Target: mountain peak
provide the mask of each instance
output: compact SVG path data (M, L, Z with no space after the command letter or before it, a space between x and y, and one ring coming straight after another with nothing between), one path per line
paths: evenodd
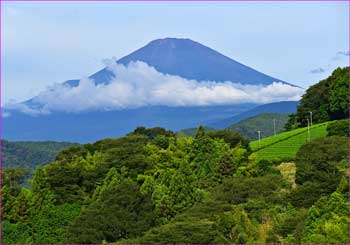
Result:
M166 37L164 38L156 39L150 42L149 44L160 44L158 45L165 44L181 42L189 42L196 43L196 42L188 38L178 38L170 37Z
M293 85L276 78L269 76L254 69L238 62L200 43L187 38L181 38L165 37L167 38L155 39L143 47L118 60L117 63L127 65L131 62L140 61L144 62L153 67L158 71L162 73L179 76L190 80L224 82L229 81L235 83L254 85L261 85L265 86L276 82L280 82L284 84ZM96 84L107 83L115 76L107 69L103 69L89 77L94 80ZM79 81L73 79L69 84L76 86Z
M124 57L116 62L126 65L133 61L142 61L153 67L161 73L180 76L189 79L200 81L211 81L222 82L229 81L243 84L262 85L267 85L276 82L288 83L272 77L255 70L232 59L200 43L187 38L175 38L165 37L167 38L157 39L152 41L145 46Z
M188 38L181 38L165 37L167 38L157 39L156 39L150 42L145 46L142 48L152 48L159 47L175 49L176 48L182 48L186 47L191 48L199 47L200 46L205 47L205 46Z

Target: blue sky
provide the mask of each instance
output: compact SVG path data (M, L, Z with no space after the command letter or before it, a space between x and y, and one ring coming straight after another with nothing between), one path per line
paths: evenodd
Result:
M277 78L306 88L329 75L335 67L349 65L349 21L348 2L310 2L278 3L266 2L262 3L250 2L246 3L230 2L215 3L211 2L200 2L184 3L179 2L123 3L91 2L81 3L42 3L4 2L2 6L2 103L12 100L20 101L32 97L50 85L70 79L86 77L103 67L102 59L115 57L119 58L143 46L154 39L166 37L183 37L190 38L214 49L240 62Z

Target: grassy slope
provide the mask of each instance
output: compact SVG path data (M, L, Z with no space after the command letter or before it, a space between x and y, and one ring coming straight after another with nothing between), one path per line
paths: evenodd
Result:
M298 129L279 134L275 136L272 136L261 139L259 148L259 141L254 141L250 143L251 148L255 153L258 160L267 159L265 160L289 159L293 159L301 146L307 142L308 135L307 128L300 128ZM310 127L310 136L311 140L326 136L327 134L326 128L328 124L328 122L320 124L317 124Z

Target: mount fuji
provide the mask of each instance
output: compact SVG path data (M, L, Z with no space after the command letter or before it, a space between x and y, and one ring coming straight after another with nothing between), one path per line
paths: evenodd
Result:
M165 38L152 41L145 46L118 60L112 62L118 69L113 69L106 67L88 77L92 84L84 85L83 80L69 80L61 84L60 91L52 88L42 92L31 99L18 104L9 106L4 108L3 129L3 137L9 140L54 140L78 142L91 142L104 137L113 137L120 136L131 131L137 126L159 126L174 130L193 127L203 124L209 124L222 119L230 117L251 109L258 105L285 100L296 100L300 94L300 88L294 85L267 75L240 63L212 49L189 39ZM275 96L275 85L285 89L279 94ZM120 91L120 85L127 86L129 94ZM77 94L77 91L87 91L86 86L90 89L88 94ZM90 105L76 109L88 100ZM254 90L261 89L262 97ZM293 92L287 94L289 90L299 93L294 96ZM67 96L73 91L75 97ZM268 100L264 100L263 96L270 96ZM129 64L142 64L134 67ZM173 92L179 88L183 89L178 92ZM71 105L70 110L64 108ZM256 99L250 101L251 96Z

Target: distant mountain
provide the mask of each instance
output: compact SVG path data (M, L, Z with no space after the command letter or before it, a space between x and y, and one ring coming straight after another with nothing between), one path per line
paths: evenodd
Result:
M29 115L31 111L37 111L45 107L47 99L51 100L51 104L56 102L53 94L42 99L32 99L22 103L16 108L6 110L7 115L3 120L3 137L10 140L47 140L81 142L91 142L101 138L121 136L131 131L138 126L146 126L151 127L158 126L173 130L196 127L200 124L206 125L215 122L215 127L226 127L242 119L264 112L282 112L291 113L288 107L282 107L278 110L258 110L255 114L250 112L246 115L240 113L251 109L258 104L242 102L241 104L227 105L188 106L166 106L161 103L148 105L146 100L138 107L122 107L118 110L102 107L95 109L80 111L75 113L67 112L63 109L59 110L51 109L43 114ZM228 81L235 82L245 85L260 85L265 86L274 82L288 83L264 74L223 55L212 49L189 39L166 38L156 40L117 61L117 63L126 65L132 61L142 61L153 67L160 73L169 74L188 79L194 79L200 81L212 81L218 83ZM96 84L109 84L114 77L118 75L105 68L90 76ZM73 87L79 85L79 80L69 80L65 83ZM86 101L93 104L94 100L90 102L87 94ZM70 101L69 106L74 107L75 103ZM133 101L130 95L125 99ZM221 118L230 118L221 122ZM142 79L142 75L138 79Z
M222 118L226 118L231 115L243 112L252 108L257 105L249 104L240 104L242 105L220 106L194 107L177 107L155 106L143 107L135 109L130 109L115 111L96 111L80 113L69 113L57 112L45 115L35 116L30 116L26 114L13 112L11 116L3 119L4 124L3 129L3 137L9 140L18 140L25 141L32 140L39 141L47 140L77 142L82 143L93 142L101 138L116 137L122 136L132 131L139 126L155 127L158 126L177 131L186 128L196 127L207 122L216 121Z
M117 63L126 65L132 61L142 61L153 67L158 71L165 74L180 76L187 79L193 79L199 81L214 81L219 82L230 81L243 84L260 85L267 85L276 82L288 83L276 78L267 75L240 63L212 49L190 39L170 38L165 38L152 41L145 46L118 60ZM115 76L112 72L105 68L89 76L94 80L96 84L107 83ZM70 80L66 82L72 86L77 86L80 80Z
M291 114L296 112L297 107L299 103L299 101L283 101L281 102L271 103L258 106L252 109L236 115L231 117L230 117L206 124L206 126L218 129L221 129L226 128L242 120L258 115L262 113L276 113Z
M275 126L276 134L283 132L285 123L288 121L288 114L272 113L262 113L258 115L244 120L243 120L228 127L227 129L238 132L247 139L254 140L258 139L257 130L261 131L261 137L265 137L270 136L274 134L274 124L273 120L275 119Z
M247 139L252 140L257 140L257 131L260 130L261 132L261 136L264 137L270 136L274 134L273 119L275 119L275 125L276 133L280 133L284 131L284 126L288 119L288 114L276 113L262 113L255 116L245 119L233 124L226 128L226 129L240 133L243 136ZM186 136L191 137L195 136L197 131L198 127L190 128L181 130L177 132L178 135L183 134ZM205 126L205 130L208 134L208 132L212 132L221 129L216 129L209 127Z
M36 166L42 165L47 163L53 160L59 151L60 151L64 148L75 145L75 144L64 142L55 142L49 141L35 142L23 141L17 142L13 142L5 140L2 140L2 167L6 168L13 167L20 167L29 169L34 170Z

